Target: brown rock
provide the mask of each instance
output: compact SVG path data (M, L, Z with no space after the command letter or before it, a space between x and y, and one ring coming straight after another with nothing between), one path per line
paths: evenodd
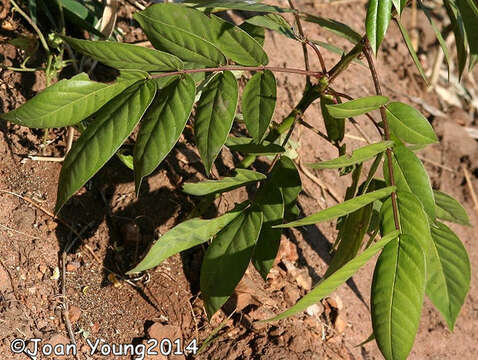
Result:
M299 298L300 296L300 290L296 287L290 284L287 284L283 290L284 295L284 299L287 303L290 306L295 304Z
M284 236L281 239L280 245L277 257L276 258L276 262L277 262L284 259L291 262L296 262L298 259L298 254L296 245Z
M54 350L57 345L61 344L63 349L66 351L66 345L70 344L70 339L65 336L61 334L55 334L49 339L48 343L53 347ZM66 359L70 356L67 355L63 356L57 356L59 355L55 356L55 359ZM57 349L61 349L58 346Z
M10 290L12 289L12 285L8 274L6 270L2 267L4 266L0 266L0 291L4 292L5 291Z
M80 265L80 263L76 262L71 262L66 265L66 271L71 272L77 271L79 269Z
M334 323L334 327L338 334L340 334L344 332L347 326L347 323L343 314L339 314L336 318Z
M159 343L162 339L167 338L173 341L178 338L182 338L182 334L180 329L178 326L170 325L164 325L160 323L155 323L148 329L147 333L149 338L155 338Z
M69 319L72 324L76 323L80 318L81 316L81 310L79 307L75 306L71 306L69 309Z

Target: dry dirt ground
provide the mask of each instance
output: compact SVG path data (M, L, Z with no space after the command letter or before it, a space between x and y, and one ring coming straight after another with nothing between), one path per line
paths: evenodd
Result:
M69 316L81 359L129 359L133 357L88 356L87 340L110 344L146 344L149 338L180 339L180 351L195 338L200 346L222 322L217 335L196 359L381 359L374 341L358 347L370 334L369 291L374 260L328 298L307 312L274 324L254 323L291 305L322 277L330 260L330 248L336 234L334 222L294 230L283 235L280 253L267 283L251 268L235 297L226 309L229 319L222 313L207 322L198 290L198 272L204 248L200 247L170 258L144 278L125 281L112 275L110 271L121 274L133 264L152 240L186 217L198 201L179 191L183 182L204 177L190 129L186 130L176 147L155 173L148 178L139 198L135 198L133 174L114 158L65 207L60 217L82 235L84 241L77 241L67 254L65 292L61 285L60 253L75 237L70 230L30 203L28 199L47 211L54 208L60 163L25 161L26 156L40 152L41 132L2 123L0 146L0 358L8 360L28 359L25 355L13 355L8 348L14 339L40 338L45 343L68 343L70 338L65 325L63 303L66 298L70 307ZM421 152L435 188L450 193L464 204L474 226L478 225L477 215L462 169L469 170L473 187L478 190L478 144L464 131L464 126L476 126L476 112L442 102L434 91L426 92L396 28L392 25L378 60L378 69L387 97L415 105L429 118L441 141ZM427 300L411 359L478 359L478 299L477 276L473 271L470 291L453 333L448 332L444 321ZM43 73L17 73L0 69L0 111L6 112L19 106L44 87ZM4 0L1 10L0 53L6 66L18 66L23 56L6 40L30 30L16 16L12 19ZM297 145L298 163L336 157L336 150L305 128L296 130L292 138ZM277 34L267 33L266 46L272 65L303 67L301 47ZM302 5L318 14L344 21L362 31L365 12L363 1L339 5ZM298 201L304 216L336 203L327 191L322 191L309 175L301 171L303 189ZM364 66L352 65L350 71L336 82L335 88L356 97L373 94L373 85ZM305 79L290 75L280 75L276 121L286 114L300 97ZM419 17L420 47L425 67L429 70L436 48L425 20ZM313 172L337 196L342 197L350 180L331 171ZM452 225L468 249L473 269L478 266L478 252L474 229ZM248 195L243 188L221 198L207 213L207 217L223 212ZM121 26L126 33L126 41L142 40L142 35L130 20L132 8L122 8ZM61 155L64 149L63 130L51 131L46 155ZM311 38L351 47L309 23L304 30ZM305 116L306 121L322 130L319 105L313 105ZM223 149L217 172L223 175L237 159ZM356 137L363 137L353 126L346 128L353 137L345 139L351 148L364 144ZM360 126L371 139L378 139L366 118L359 118ZM338 57L327 52L326 62L329 67ZM184 359L180 354L168 358Z

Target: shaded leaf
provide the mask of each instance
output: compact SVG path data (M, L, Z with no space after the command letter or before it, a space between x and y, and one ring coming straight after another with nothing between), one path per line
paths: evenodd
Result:
M449 195L444 193L440 191L434 190L434 195L436 206L436 217L442 220L448 221L459 224L464 225L471 226L469 218L465 210L461 204L455 199Z
M362 37L358 32L353 29L348 25L332 19L329 19L318 16L315 16L308 14L302 17L305 21L315 23L335 34L343 38L348 40L352 43L355 44L361 41Z
M446 10L452 26L452 30L455 38L455 42L457 50L458 66L458 70L459 78L461 79L463 72L465 68L468 54L467 55L465 28L464 29L463 19L456 5L455 1L451 0L445 0L444 3Z
M237 82L233 74L229 70L218 74L213 77L203 90L197 106L195 125L194 129L199 152L207 173L209 173L214 162L226 140L233 123L235 113L238 99L238 87Z
M239 64L253 66L267 64L268 60L267 56L260 44L240 28L214 15L207 16L199 11L179 4L166 3L162 4L156 4L139 13L135 14L135 18L139 21L154 46L172 53L182 59L198 63L205 63L191 58L184 50L191 51L198 54L193 48L201 45L201 51L206 48L205 44L216 47L227 57ZM223 63L219 58L213 58L214 64ZM179 49L177 40L181 41Z
M267 182L259 191L256 197L256 202L260 207L263 214L263 223L260 234L253 252L252 262L263 278L265 280L273 264L279 249L282 230L272 228L273 225L281 224L284 214L284 203L281 189L275 186L272 182Z
M377 54L380 45L383 40L389 24L391 17L392 4L392 0L369 0L367 11L366 20L366 33L371 47L375 54Z
M425 272L426 268L425 255L419 243L409 235L403 234L385 246L377 262L374 273L371 292L371 309L373 330L378 347L386 359L406 359L413 345L415 336L418 330L425 290Z
M242 96L242 110L246 126L249 133L258 144L263 139L266 132L272 119L276 103L276 81L274 75L271 71L267 70L262 72L258 72L252 76L245 86Z
M261 229L263 218L262 212L258 211L255 207L251 207L243 212L219 232L216 237L212 242L205 254L201 268L200 281L200 286L205 308L209 319L222 307L232 293L244 274L250 261L255 244Z
M6 114L1 114L1 118L16 124L33 128L43 128L62 127L76 124L93 114L109 101L135 82L139 79L132 77L121 78L111 84L107 84L91 81L86 73L82 73L67 80L62 80L47 88L18 108Z
M398 102L393 102L386 105L387 117L391 131L404 142L412 144L430 144L438 142L436 135L432 127L426 118L418 111L414 108L406 104Z
M398 235L398 231L387 235L364 251L359 255L345 264L345 265L328 277L320 282L317 286L301 299L293 306L284 312L272 318L264 321L276 321L298 313L305 310L311 305L315 304L325 297L329 295L338 288L341 284L345 283L348 279L354 275L357 270L365 264L385 246L391 241L394 241Z
M328 138L332 141L342 141L344 136L345 126L345 119L340 119L332 117L329 112L326 105L331 105L336 104L332 96L322 95L320 99L321 112L323 118L327 133Z
M326 105L330 115L336 118L344 118L351 117L363 114L375 110L388 103L389 99L384 96L368 96L361 98L357 99L348 101L343 103L332 105Z
M412 44L408 33L406 29L402 24L398 18L395 18L396 24L397 24L402 35L402 37L406 45L410 55L422 78L427 85L429 85L428 80L422 65L414 49Z
M427 273L428 277L426 290L426 294L444 317L450 330L453 331L454 325L460 311L464 303L466 295L469 291L471 275L470 262L466 250L461 242L454 232L444 224L438 222L431 225L431 232L433 241L432 251L427 254L432 260L428 263L433 265L427 267Z
M395 184L398 191L407 191L412 193L419 199L423 206L425 211L431 219L435 219L435 203L434 196L429 177L422 163L412 151L402 145L394 147L392 161ZM386 156L383 170L384 168L384 176L388 184L391 184L388 169L388 159Z
M262 27L251 24L252 23L243 22L239 27L246 32L263 47L265 40L265 31Z
M195 5L195 7L216 8L215 10L223 9L240 10L244 11L263 12L291 12L291 9L278 7L279 6L268 5L253 1L229 0L216 1L204 0L188 0L183 3L191 3Z
M183 191L189 194L199 196L216 193L220 193L232 190L245 185L266 179L265 175L261 173L250 170L242 169L239 168L235 170L236 175L231 177L226 177L219 180L207 180L195 183L185 183L183 186Z
M60 174L55 212L57 214L67 200L89 180L116 152L133 130L151 103L156 93L156 84L151 81L142 81L133 85L101 109L94 120L81 135L79 139L74 143L63 164Z
M478 37L475 35L478 34L478 7L477 3L473 0L456 0L456 4L459 10L462 17L467 37L470 53L471 54L478 54Z
M287 221L297 218L298 214L298 210L296 206L297 198L302 188L302 184L298 170L294 163L289 157L282 155L274 167L269 176L272 184L281 189L284 202L284 219Z
M355 150L349 155L346 154L335 159L320 162L316 163L308 163L307 166L317 169L329 169L340 168L364 162L375 157L378 154L384 152L388 148L393 147L393 141L384 141L368 145Z
M276 14L268 14L266 15L259 15L245 20L245 22L254 25L274 31L275 31L291 39L297 40L295 35L290 24L281 16Z
M241 214L244 208L247 203L242 203L232 210L219 217L211 219L205 219L195 218L184 221L175 226L159 238L153 245L141 262L126 274L136 273L153 268L163 262L167 258L180 252L201 244L209 240L228 224Z
M328 221L353 212L373 202L389 195L395 190L395 187L391 186L365 194L346 201L299 220L288 223L275 226L277 228L294 227L309 225L325 221Z
M309 41L323 48L328 50L333 53L343 56L346 54L345 50L339 47L329 43L321 41L315 40L311 40ZM354 57L353 62L365 67L367 67L364 63L364 62Z
M95 27L99 20L99 18L95 12L91 10L80 2L75 0L61 0L61 4L65 18L80 28L88 31L89 32L102 38L104 37L102 33L97 29Z
M101 62L106 65L119 69L136 69L146 71L170 71L181 70L183 66L182 62L176 56L156 50L130 44L107 41L92 41L76 39L64 36L63 39L76 50L92 58Z
M186 74L185 76L178 78L168 86L158 92L152 105L149 109L138 133L136 143L134 150L134 161L136 193L138 194L143 177L150 175L172 149L179 138L185 126L191 112L195 97L195 84L191 77Z

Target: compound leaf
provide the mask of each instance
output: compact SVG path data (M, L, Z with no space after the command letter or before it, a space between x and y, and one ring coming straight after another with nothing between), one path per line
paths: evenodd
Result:
M241 214L244 208L244 204L240 204L233 210L219 217L207 220L198 218L187 220L175 226L158 239L138 265L128 272L127 274L137 273L155 267L169 257L183 251L208 241L232 221Z
M440 219L463 225L471 226L469 218L465 210L461 204L455 199L449 195L444 193L440 191L434 190L434 195L436 206L436 217Z
M221 10L226 9L247 11L258 12L270 13L281 12L291 12L291 9L283 8L276 6L263 4L258 2L253 1L233 0L220 1L202 0L188 0L183 3L193 3L196 7L215 8L215 10Z
M379 241L375 243L367 249L347 263L328 277L320 282L319 284L293 306L284 312L272 318L264 321L276 321L285 318L303 311L308 307L318 302L325 297L329 295L345 282L385 246L394 239L396 239L399 233L396 231L385 236Z
M66 80L61 80L38 94L20 107L8 113L1 115L1 118L16 124L32 128L43 128L62 127L76 124L93 114L109 101L135 82L139 79L131 77L124 78L120 77L111 84L106 84L90 80L87 74L83 73Z
M456 0L456 4L459 10L462 17L466 33L469 46L470 54L478 54L478 38L476 35L478 32L478 6L474 0Z
M195 125L195 134L200 155L207 173L209 173L214 162L226 140L233 123L235 113L238 99L238 87L237 82L233 74L229 70L218 74L213 77L203 90L197 106Z
M419 199L423 206L425 211L431 219L435 219L435 200L429 177L422 163L413 152L403 145L394 147L392 160L395 183L397 190L411 192ZM386 158L383 169L384 169L384 176L388 184L391 184L388 169L388 158Z
M134 150L134 163L136 192L138 195L141 182L144 177L152 173L155 169L173 148L180 136L185 126L191 112L195 97L195 85L193 80L187 73L184 77L178 78L169 85L163 89L159 90L152 105L149 109L138 133L136 144Z
M393 147L393 141L384 141L372 144L371 144L355 150L349 155L344 155L332 160L329 160L316 163L308 163L307 166L316 169L331 169L340 168L364 162L375 157L378 154L384 152L388 148Z
M331 220L351 213L377 200L381 199L389 195L395 190L395 186L389 186L354 198L311 215L299 220L288 223L275 226L277 228L283 228L303 226Z
M197 196L207 195L209 194L226 192L248 184L266 179L265 175L261 173L250 170L242 169L239 168L235 170L237 175L230 177L226 177L219 180L208 180L195 183L185 183L183 186L183 191L189 194Z
M76 50L90 57L116 69L136 69L146 71L170 71L181 70L184 64L176 56L157 50L135 45L110 41L92 41L76 39L64 36L63 40Z
M432 251L427 255L432 259L431 264L427 269L428 280L427 281L426 294L444 317L450 330L453 331L454 325L469 289L471 274L469 258L465 248L454 232L444 224L438 222L431 225L431 232L433 241Z
M387 117L392 133L405 142L411 144L430 144L438 142L436 135L432 127L426 118L418 111L414 108L406 104L398 102L393 102L386 105Z
M466 39L465 30L462 17L456 5L455 1L451 0L445 0L444 3L446 10L452 26L452 30L454 34L456 47L457 48L458 68L459 78L461 79L463 72L465 68L468 54L466 47Z
M377 54L380 45L383 40L389 24L391 17L392 4L392 0L369 0L366 18L366 33L371 46L375 54Z
M272 143L266 140L262 141L261 144L254 143L254 139L247 137L240 137L228 136L225 145L232 151L236 151L248 154L263 155L272 155L285 152L285 149L281 146L277 144Z
M250 207L243 212L219 232L216 237L212 242L205 254L201 268L200 281L200 286L205 308L209 319L222 307L232 293L244 274L250 261L255 245L261 229L263 218L262 212L258 211L257 207Z
M341 119L335 118L331 116L328 110L326 105L331 105L335 104L334 99L329 95L322 95L320 99L321 112L323 118L327 133L328 138L332 141L342 141L344 136L345 126L345 119Z
M273 115L276 103L276 81L274 75L271 71L267 70L266 71L255 73L247 83L244 89L242 97L242 110L245 124L249 133L256 142L260 142L268 129Z
M101 109L94 120L90 124L73 145L64 162L60 174L55 212L58 213L67 200L78 190L113 156L133 130L151 103L156 93L156 84L151 81L142 81L133 85Z
M354 44L355 44L361 41L362 37L359 33L346 24L340 22L335 20L307 14L307 15L302 17L305 21L315 23L326 29L331 32L349 41Z
M415 336L418 330L425 290L425 278L426 264L424 251L416 240L409 235L403 234L385 246L377 261L372 282L371 302L372 325L377 344L386 360L405 360L413 345Z
M284 202L284 219L287 221L297 218L298 214L298 209L296 205L297 198L302 188L301 179L297 168L292 160L289 157L282 155L275 165L270 175L271 183L275 185L276 187L281 189Z
M384 96L369 96L333 105L326 105L330 115L336 118L344 118L351 117L363 114L375 110L388 103L389 99Z

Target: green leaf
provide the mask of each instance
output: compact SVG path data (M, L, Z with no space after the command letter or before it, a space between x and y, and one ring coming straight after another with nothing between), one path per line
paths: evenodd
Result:
M191 112L195 97L195 84L191 77L186 74L184 77L177 79L165 88L159 91L147 113L139 131L134 151L134 163L136 192L138 195L142 178L151 174L172 149L179 138L185 126Z
M332 160L324 161L316 163L308 163L307 166L316 169L331 169L340 168L364 162L375 157L378 154L384 152L387 148L391 148L393 145L393 141L383 141L377 143L371 144L355 150L349 155L344 155Z
M254 139L247 137L240 137L228 136L225 145L232 151L236 151L248 154L263 155L272 155L285 152L285 150L282 146L270 142L265 140L260 144L253 143Z
M216 237L212 242L205 254L201 268L200 281L200 286L205 308L209 319L222 307L232 293L244 274L250 261L255 244L261 229L263 218L262 212L258 211L255 207L251 207L243 212L219 232Z
M442 220L448 221L459 224L464 225L471 226L469 218L465 210L461 204L455 199L449 195L444 193L440 191L434 190L434 195L436 206L436 217Z
M315 44L333 53L340 55L341 57L345 55L346 53L344 49L342 48L326 42L315 40L310 40L310 42ZM353 62L365 67L368 67L362 61L354 57Z
M470 54L478 54L478 37L475 35L478 34L478 6L474 0L456 0L456 4L459 10L462 17L466 33L470 51Z
M80 28L86 30L92 34L96 35L102 38L105 36L98 30L95 27L99 20L98 16L92 11L87 7L80 2L75 0L61 0L61 4L65 18ZM51 5L51 3L47 5Z
M256 142L260 142L268 129L273 116L276 103L276 99L277 95L276 90L276 81L274 75L271 71L268 70L255 73L247 83L244 89L242 97L242 110L246 126L249 133L254 139Z
M200 11L178 4L167 3L163 4L156 4L139 13L135 17L141 25L155 47L172 53L182 59L198 63L212 64L209 62L205 62L190 58L189 51L200 55L205 49L207 44L215 47L227 57L237 63L250 66L263 65L268 63L267 55L260 44L240 28L214 15L207 16ZM222 59L213 58L214 64L223 63Z
M386 105L387 118L389 123L390 128L394 135L395 135L403 141L410 144L430 144L438 142L436 135L432 127L426 118L414 108L406 104L398 102L393 102Z
M407 0L392 0L392 1L394 7L397 11L400 16L403 11L403 10L406 6Z
M297 198L302 188L301 179L297 168L294 163L289 157L282 155L274 167L269 176L273 185L281 189L285 207L284 214L284 219L287 221L297 218L298 210L296 206Z
M409 235L402 234L385 246L377 262L374 273L371 292L371 309L373 330L377 344L386 360L405 360L412 348L419 324L425 290L425 274L426 268L425 255L419 243Z
M197 106L195 126L195 132L197 144L201 158L208 174L214 162L226 140L233 123L235 113L238 99L238 87L237 82L233 74L229 71L216 74L210 81L204 89L198 102Z
M340 242L336 251L323 277L328 277L355 257L360 249L365 235L369 227L373 211L373 202L347 215L340 227L338 238Z
M236 175L232 177L228 177L218 180L208 180L195 183L185 183L182 190L186 193L197 196L207 195L209 194L226 192L246 185L252 183L263 180L267 178L264 174L250 170L242 169L239 168L234 171L236 171Z
M189 249L206 242L214 236L242 213L246 204L239 205L234 209L217 218L207 219L194 218L183 222L175 226L159 238L153 245L141 262L126 274L138 273L142 271L150 269L160 264L167 258L185 250Z
M454 325L470 287L470 282L471 274L470 263L467 252L460 240L452 230L442 223L438 223L431 225L431 232L433 240L433 244L432 251L427 254L433 259L432 266L427 267L427 273L428 277L426 291L427 295L443 316L447 322L449 329L453 332Z
M388 187L365 194L346 201L299 220L288 223L275 226L277 228L283 228L303 226L331 220L348 214L353 212L373 202L373 201L381 199L389 195L396 189L393 185Z
M326 105L330 115L336 118L344 118L351 117L363 114L375 110L388 103L389 99L384 96L369 96L333 105Z
M120 78L111 84L107 84L91 81L84 72L67 80L62 80L47 88L31 99L26 103L15 110L1 115L1 118L16 124L32 128L45 128L62 127L76 124L93 114L110 100L122 92L128 87L138 80L138 78Z
M423 206L425 211L431 219L435 220L435 203L434 196L429 177L422 163L413 152L403 145L394 147L392 160L395 183L398 191L407 191L412 193L419 199ZM385 178L388 184L391 184L388 169L388 158L386 158L383 169Z
M455 1L451 0L445 0L444 5L451 23L455 39L456 49L457 47L458 68L459 78L461 79L463 72L465 68L468 54L466 47L466 39L465 30L462 17L456 5Z
M326 29L331 32L343 38L348 40L352 43L355 44L361 41L362 37L360 34L349 26L336 20L324 18L319 16L315 16L307 14L307 15L302 17L305 21L315 23Z
M366 33L371 47L375 54L377 54L380 45L385 36L391 17L392 4L392 0L369 0L366 18Z
M414 63L418 70L422 78L427 85L429 85L428 80L422 65L414 49L412 44L408 33L406 29L402 24L398 18L395 18L396 23L398 26L408 50L410 55L413 59Z
M74 143L63 164L60 174L55 212L58 213L67 200L89 180L116 152L131 133L151 103L156 93L156 84L151 81L140 81L129 88L101 109L94 120L81 135L79 139Z
M276 14L268 14L266 15L259 15L245 20L245 22L250 24L271 30L279 33L293 40L297 40L295 35L290 24L281 16Z
M270 319L264 320L265 321L277 321L303 311L308 307L318 302L325 297L329 295L350 278L365 264L385 246L399 235L397 231L389 234L371 246L356 257L345 264L345 265L328 277L320 282L317 286L301 299L293 306L284 312Z
M279 249L282 230L271 227L281 223L284 216L284 203L281 189L277 187L270 181L258 191L255 202L260 206L263 216L263 223L260 234L253 252L252 262L263 278L265 280L273 264Z
M246 32L263 47L265 40L265 32L264 28L245 22L243 22L239 27Z
M332 117L329 112L326 105L330 105L335 104L333 97L325 95L322 95L320 99L321 112L323 118L327 133L328 138L332 141L342 141L344 136L345 124L345 119L340 119Z
M245 1L237 0L224 0L220 1L202 0L188 0L182 2L187 3L191 3L195 5L195 7L214 8L222 10L223 9L240 10L245 11L273 13L278 12L291 12L291 9L283 8L277 6L262 4L258 2Z
M402 191L397 191L397 205L399 216L399 221L402 234L405 234L410 236L421 245L425 252L431 247L431 243L432 241L430 232L429 221L421 203L415 195L410 192ZM383 235L395 230L392 201L390 197L383 204L381 208L381 216L382 220L381 225Z
M176 56L160 51L130 44L106 41L96 41L80 40L65 36L61 38L66 41L72 48L90 57L116 69L136 69L146 71L173 71L183 69L183 63Z

